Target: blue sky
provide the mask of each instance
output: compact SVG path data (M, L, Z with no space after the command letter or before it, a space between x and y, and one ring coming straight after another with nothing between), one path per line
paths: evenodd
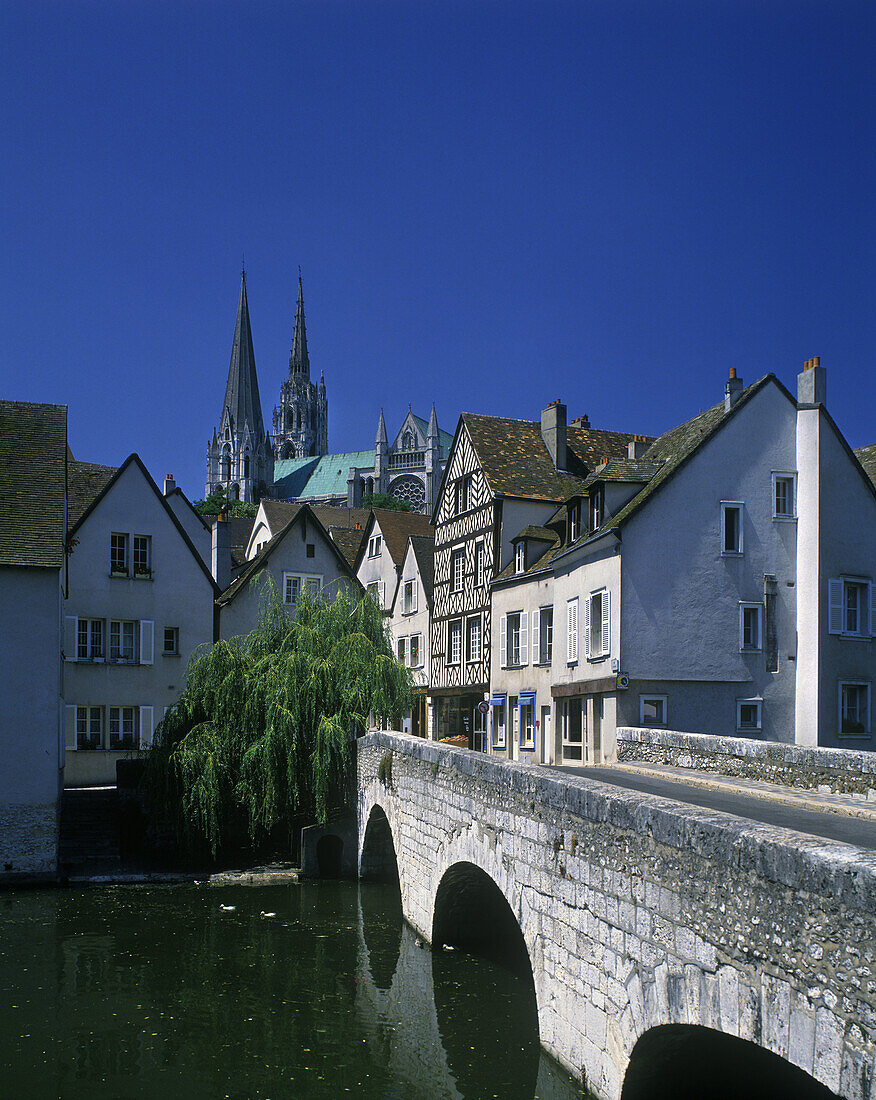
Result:
M828 370L828 407L854 447L876 440L874 77L875 4L853 1L552 0L211 2L5 2L0 8L0 244L2 251L0 397L69 404L69 439L76 458L116 464L136 449L158 481L170 471L193 499L203 494L205 445L221 412L243 254L265 422L287 371L299 265L303 270L311 369L325 372L332 450L371 447L381 404L392 434L409 406L425 417L434 398L441 425L452 432L461 409L530 419L558 396L595 426L656 434L719 400L731 365L747 383L772 370L791 389L805 359L819 354Z

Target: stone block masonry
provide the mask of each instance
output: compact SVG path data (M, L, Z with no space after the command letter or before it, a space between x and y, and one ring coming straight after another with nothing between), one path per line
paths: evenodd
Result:
M57 802L36 805L8 804L0 806L0 884L13 884L20 881L53 880L57 874L58 838L58 811Z
M542 1045L601 1098L617 1100L636 1041L665 1023L708 1027L752 1042L794 1064L839 1095L855 1100L872 1097L876 1024L876 859L871 852L551 771L530 768L399 734L373 733L358 741L358 803L360 866L376 806L385 813L395 850L405 919L431 940L437 890L448 870L461 863L475 864L498 885L521 929L533 971ZM391 772L383 765L387 752L392 754Z

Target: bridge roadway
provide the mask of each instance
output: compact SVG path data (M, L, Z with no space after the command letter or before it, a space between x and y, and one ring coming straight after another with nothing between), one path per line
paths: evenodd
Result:
M861 805L860 800L833 798L823 809L809 808L804 804L817 805L819 800L799 798L800 805L789 805L779 788L772 784L758 783L759 795L742 794L737 783L710 775L708 786L689 785L684 769L662 769L660 776L652 774L652 769L640 770L635 768L603 766L574 768L550 768L555 772L568 776L578 776L646 794L657 796L818 837L872 850L876 848L876 808L862 817L855 814Z
M617 1100L641 1067L676 1051L680 1031L686 1042L736 1044L728 1065L754 1064L752 1057L764 1057L847 1100L876 1100L876 860L872 806L863 805L861 819L772 802L733 790L698 788L624 767L570 770L518 764L396 733L373 732L358 740L358 865L362 878L397 872L404 917L426 941L477 951L516 939L532 973L542 1045L602 1100ZM771 1095L807 1095L789 1080ZM675 1069L690 1073L685 1059Z

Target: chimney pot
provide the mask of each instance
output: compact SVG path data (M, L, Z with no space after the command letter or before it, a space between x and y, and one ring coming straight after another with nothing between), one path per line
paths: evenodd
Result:
M164 495L166 496L170 494L176 487L174 476L171 474L167 474L164 483Z
M744 390L742 379L738 377L735 368L730 368L728 381L725 385L725 403L724 401L725 412L729 412L736 403Z
M729 378L734 380L737 376L736 368L731 367L729 370Z
M798 376L797 398L799 403L805 405L826 404L826 370L820 364L820 357L813 357L807 361L802 372Z

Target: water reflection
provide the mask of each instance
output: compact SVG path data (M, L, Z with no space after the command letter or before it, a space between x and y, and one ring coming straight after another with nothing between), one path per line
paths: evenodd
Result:
M539 1050L531 987L489 964L458 953L433 955L402 922L397 893L390 887L326 882L286 888L201 889L190 887L11 892L0 899L0 1077L3 1095L38 1097L269 1097L336 1098L346 1091L368 1100L502 1097L571 1100L580 1093Z

